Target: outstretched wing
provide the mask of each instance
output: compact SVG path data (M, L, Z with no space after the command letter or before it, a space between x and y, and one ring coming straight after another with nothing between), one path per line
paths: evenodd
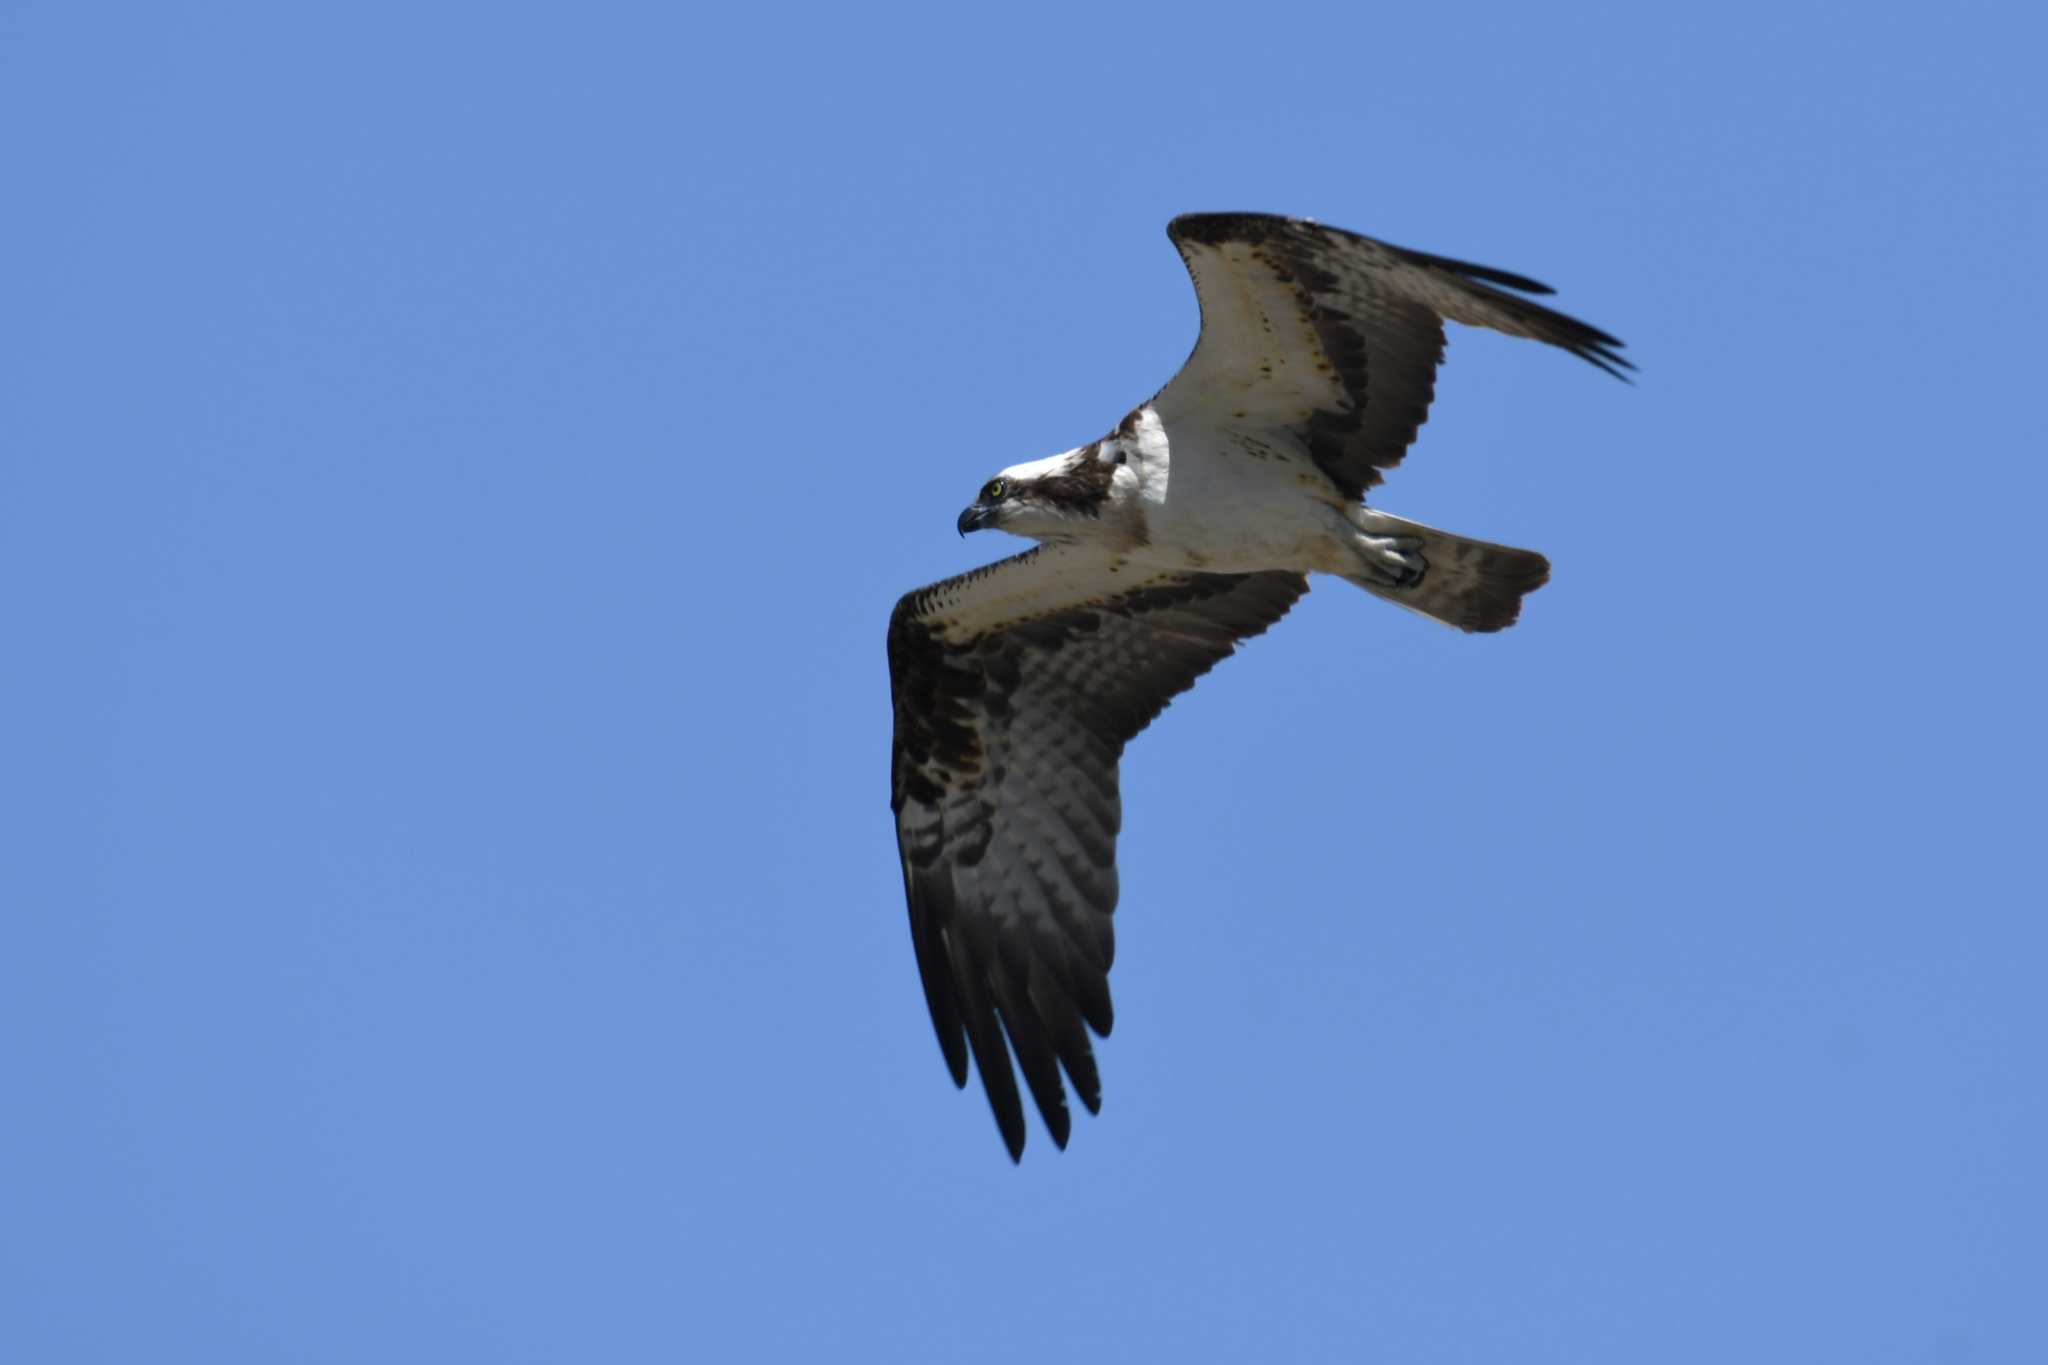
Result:
M904 596L892 615L888 640L895 718L892 794L915 952L931 1017L954 1082L965 1087L971 1053L1012 1159L1021 1158L1026 1126L1009 1053L1013 1052L1053 1141L1064 1148L1070 1129L1061 1070L1091 1113L1099 1109L1101 1086L1087 1031L1106 1037L1113 1022L1107 977L1115 950L1111 917L1119 897L1114 847L1121 817L1117 766L1124 745L1240 640L1265 631L1308 589L1301 573L1170 574L1124 583L1107 555L1084 547L1036 549Z
M1619 377L1633 365L1618 353L1622 343L1602 331L1511 293L1550 294L1550 288L1518 275L1405 249L1307 221L1255 214L1198 214L1176 218L1167 229L1192 275L1201 305L1202 328L1194 353L1152 404L1168 426L1191 421L1256 437L1288 433L1350 498L1358 498L1400 460L1426 418L1444 345L1443 319L1552 343Z

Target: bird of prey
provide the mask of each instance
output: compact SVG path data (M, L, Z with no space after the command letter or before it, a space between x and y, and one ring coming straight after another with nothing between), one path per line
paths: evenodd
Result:
M1196 347L1174 379L1098 441L998 472L957 519L959 533L995 528L1037 540L1033 550L908 593L893 610L887 638L894 711L892 798L916 960L939 1044L956 1086L965 1087L971 1055L1012 1160L1021 1159L1026 1129L1011 1053L1054 1142L1063 1149L1071 1130L1061 1073L1093 1114L1102 1092L1089 1034L1110 1034L1120 757L1126 743L1199 676L1282 617L1321 572L1467 632L1497 632L1516 621L1522 598L1548 579L1543 555L1441 532L1366 506L1363 498L1402 457L1428 414L1448 320L1551 343L1620 378L1631 367L1615 337L1523 298L1553 291L1519 275L1401 248L1305 220L1235 213L1179 216L1167 230L1193 278L1203 319Z

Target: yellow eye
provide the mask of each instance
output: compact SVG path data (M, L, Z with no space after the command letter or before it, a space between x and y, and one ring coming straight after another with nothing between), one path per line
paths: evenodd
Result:
M982 500L991 502L1001 500L1006 494L1008 485L1005 479L997 478L989 482L982 491Z

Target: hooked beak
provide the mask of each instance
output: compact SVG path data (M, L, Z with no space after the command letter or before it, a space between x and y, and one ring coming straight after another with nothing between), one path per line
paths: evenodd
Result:
M956 523L958 532L963 538L968 532L984 529L991 525L995 509L986 503L976 502L962 511Z

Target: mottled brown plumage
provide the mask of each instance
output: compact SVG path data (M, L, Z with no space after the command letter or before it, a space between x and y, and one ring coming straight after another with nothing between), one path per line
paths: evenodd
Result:
M1107 975L1114 955L1115 843L1121 820L1117 767L1124 745L1206 670L1281 617L1308 587L1299 573L1154 577L1096 601L1073 603L1070 576L1045 574L1040 611L994 629L952 633L926 615L950 593L970 588L984 570L907 595L893 613L888 637L896 736L892 792L915 948L934 1029L956 1084L965 1085L971 1052L1006 1144L1017 1157L1025 1141L1023 1110L1009 1062L1013 1051L1049 1133L1064 1147L1070 1128L1060 1069L1091 1113L1100 1107L1100 1082L1087 1031L1107 1036L1113 1021ZM1075 552L1035 549L994 569ZM1035 919L1024 912L1026 900L1049 912Z
M1398 464L1426 419L1445 347L1444 318L1553 344L1618 377L1634 366L1617 352L1621 343L1605 332L1508 292L1551 294L1551 288L1521 275L1410 250L1316 223L1256 214L1222 213L1182 215L1167 230L1191 273L1203 311L1203 335L1187 364L1152 404L1168 422L1182 412L1256 433L1278 426L1294 437L1349 499L1359 499ZM1292 311L1312 330L1316 355L1283 374L1288 351L1253 324L1235 325L1233 294L1250 290L1275 311ZM1263 372L1262 402L1240 406L1219 397L1225 376Z

